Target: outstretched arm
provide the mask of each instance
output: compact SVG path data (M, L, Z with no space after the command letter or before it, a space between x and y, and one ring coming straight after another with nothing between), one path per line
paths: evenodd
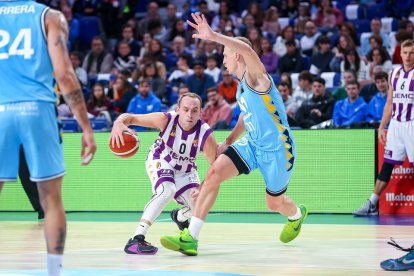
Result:
M249 77L249 84L253 84L253 88L257 85L254 85L257 79L265 77L264 82L268 81L267 88L271 82L267 78L266 70L260 59L254 50L250 46L238 39L231 37L229 37L213 31L209 25L204 15L199 15L193 13L192 16L195 22L195 24L187 20L187 23L198 31L198 34L193 34L193 38L197 38L205 40L210 40L222 44L226 47L231 49L242 56L246 64L246 72Z
M82 157L82 165L87 165L92 159L96 150L96 146L91 125L87 116L87 111L82 91L79 83L70 61L66 45L68 37L68 28L65 17L58 11L50 9L46 12L45 22L48 50L54 69L54 75L64 98L66 102L70 107L81 127L83 131L82 144L82 149L81 153Z

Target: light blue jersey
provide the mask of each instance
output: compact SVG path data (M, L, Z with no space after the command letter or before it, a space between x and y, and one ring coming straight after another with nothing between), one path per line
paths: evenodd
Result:
M44 20L47 7L31 1L0 1L0 151L0 182L16 180L19 167L19 153L22 146L28 164L31 180L37 182L45 181L61 177L65 174L62 143L56 109L56 98L53 87L53 69L46 42Z
M256 169L260 170L265 180L267 193L271 195L278 196L282 194L286 191L293 169L295 157L295 144L288 125L286 111L281 97L278 91L275 87L273 80L269 77L271 85L268 91L264 92L258 92L253 89L246 83L246 79L243 77L238 86L236 97L242 113L245 127L247 132L246 136L235 142L225 153L233 161L240 173L245 173L247 174Z
M244 75L242 79L239 83L236 96L238 103L243 114L244 123L247 133L247 139L257 148L264 151L273 151L281 149L285 150L287 160L290 160L292 156L292 147L294 147L294 143L290 128L287 121L286 111L281 97L271 77L269 76L271 86L267 92L259 92L253 89L247 84Z
M39 4L33 1L0 1L0 104L27 101L57 102L53 87L54 83L53 74L53 67L48 52L45 34L44 21L45 14L48 9L45 5Z

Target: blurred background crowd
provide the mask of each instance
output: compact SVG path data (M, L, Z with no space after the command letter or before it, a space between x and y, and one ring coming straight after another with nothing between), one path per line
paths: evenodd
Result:
M328 128L377 127L381 118L388 91L388 75L393 68L401 64L400 45L404 40L412 39L414 30L413 0L386 0L344 1L316 0L305 1L293 0L228 1L208 0L162 0L156 1L134 0L51 0L39 1L63 12L69 25L69 41L70 59L82 86L89 113L92 120L96 119L95 130L107 130L118 115L124 112L140 114L153 112L175 110L178 96L190 91L199 94L204 102L202 117L214 129L226 129L234 126L240 113L236 100L237 79L226 71L222 64L223 46L210 41L202 41L192 38L193 29L187 25L186 20L192 20L191 12L203 13L214 30L229 36L243 36L249 39L281 94L286 107L290 125L295 128ZM58 110L62 118L66 131L77 131L70 109L61 98Z

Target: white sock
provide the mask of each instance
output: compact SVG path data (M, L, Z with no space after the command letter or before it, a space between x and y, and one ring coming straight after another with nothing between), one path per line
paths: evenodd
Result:
M63 255L61 254L47 254L48 276L60 276L61 274L62 269L63 265Z
M134 236L139 235L143 235L145 236L150 226L151 225L147 225L149 224L143 222L139 222L139 224L136 229L135 234Z
M300 208L297 207L297 210L295 214L296 215L290 216L287 218L292 221L294 220L298 220L297 219L301 218L302 214Z
M196 240L198 240L199 235L202 227L204 223L204 221L196 217L192 217L190 223L189 227L189 231L192 237Z
M373 193L370 198L371 199L369 199L372 204L376 206L378 202L379 198L379 196L377 194Z

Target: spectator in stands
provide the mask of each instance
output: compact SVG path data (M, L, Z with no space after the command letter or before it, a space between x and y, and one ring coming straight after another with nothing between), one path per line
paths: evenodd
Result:
M397 44L394 51L392 59L392 63L395 64L402 64L401 53L401 45L403 41L414 38L413 37L413 33L410 33L405 30L400 30L396 33L395 37Z
M88 83L88 76L85 70L81 67L80 66L81 60L80 55L79 53L74 51L70 53L70 58L72 66L82 86L83 87L87 85Z
M276 7L272 6L267 10L267 11L264 18L263 24L261 28L261 31L265 34L270 35L270 38L275 40L278 35L279 35L280 29L280 25L278 21L279 19L278 11Z
M135 69L133 73L132 74L132 78L134 82L138 82L137 81L142 75L145 65L148 64L152 63L156 65L158 74L159 74L162 79L166 80L166 68L164 64L164 63L155 60L151 53L148 52L144 54L144 55L141 59L137 59L139 60L139 67Z
M350 50L355 50L355 45L352 39L349 35L344 35L340 34L337 44L337 45L332 51L335 55L331 61L329 66L333 72L340 72L340 65L342 61L344 61L345 57L345 53Z
M157 39L158 40L163 44L165 43L168 37L168 31L164 28L162 24L162 20L159 18L155 18L148 21L148 27L147 25L148 31L151 35L153 39Z
M173 29L175 24L179 19L176 14L177 14L177 6L173 3L169 3L166 9L167 10L166 15L163 20L163 27L169 31ZM181 21L183 21L182 19Z
M298 13L297 9L299 5L299 1L297 0L288 0L286 1L282 1L282 4L280 9L280 13L282 17L287 17L291 20L293 20L297 17Z
M111 54L104 49L104 42L101 36L96 36L92 39L91 46L91 50L86 56L83 62L82 66L87 73L90 79L95 79L98 74L105 73L110 73L112 68L113 62L113 58Z
M178 59L176 63L177 69L172 72L169 77L168 80L172 85L176 85L177 84L186 82L187 78L195 72L190 68L191 56L187 54L181 54Z
M390 47L390 42L389 35L383 32L381 32L381 28L382 24L380 19L379 18L375 18L371 20L370 28L371 26L371 35L378 35L382 38L383 44L382 42L382 47L384 47L387 51ZM371 49L371 45L369 43L369 37L366 38L361 40L361 52L363 56L366 56Z
M303 3L301 3L298 8L298 17L295 19L294 24L295 28L295 32L301 34L305 34L306 28L306 23L311 19L309 7L307 4Z
M181 84L178 88L177 92L178 98L177 96L177 100L182 96L187 93L190 93L190 91L187 85L185 84ZM168 111L175 111L178 105L178 103L177 102L172 105L171 106Z
M191 54L185 47L185 40L182 36L179 36L175 37L172 44L171 51L166 57L166 62L165 60L166 67L169 72L171 72L172 68L175 66L180 55L185 54L189 55L191 58Z
M197 54L196 52L195 59L196 59L206 63L207 59L207 57L211 56L215 56L217 63L218 64L222 64L222 55L218 53L217 45L215 42L207 40L201 40L199 44L199 50Z
M75 0L72 7L73 13L76 16L94 16L98 15L100 1L89 1Z
M204 71L204 72L212 77L213 77L215 83L218 84L218 83L221 78L221 71L217 66L217 61L215 56L213 55L209 56L208 55L206 62L207 67Z
M125 113L127 110L128 105L132 98L136 95L136 91L124 76L120 74L118 74L114 84L113 85L112 89L112 93L107 93L113 95L113 106L115 111L119 113Z
M190 45L191 41L191 37L190 32L187 31L185 27L185 21L181 19L177 19L173 24L172 26L167 37L165 46L171 48L173 48L174 39L177 37L181 37L185 39L184 45Z
M345 53L345 58L343 62L342 60L340 67L341 67L341 71L342 83L345 83L343 79L343 74L346 70L350 70L350 69L354 70L357 74L358 80L359 82L364 81L366 82L367 78L367 68L365 62L361 60L356 50L352 49Z
M152 39L151 35L149 33L145 33L142 38L142 43L138 60L137 62L140 64L140 60L146 53L149 54L150 52L150 43Z
M166 59L163 49L163 46L160 40L154 39L153 38L150 42L149 47L149 53L151 53L153 60L157 61L162 62L164 63Z
M239 26L238 31L240 35L246 37L247 35L247 30L256 26L255 22L255 18L251 14L247 13L243 18L242 16L242 24Z
M360 45L360 41L357 34L356 30L352 23L353 22L345 22L341 25L340 30L340 35L349 36L351 37L353 41L355 46L359 46Z
M308 71L303 71L299 74L298 79L298 85L294 90L292 96L293 102L294 100L294 104L292 107L292 113L296 115L297 110L299 109L304 101L311 99L313 95L312 91L313 75Z
M312 88L313 94L312 98L303 102L296 115L296 120L299 125L303 128L310 128L310 127L331 119L333 110L334 100L326 91L325 86L325 80L319 77L317 77L313 80L313 84Z
M118 71L127 70L131 72L137 67L136 60L136 56L132 55L130 45L125 41L120 41L118 44L117 58L114 60L113 67Z
M198 1L198 9L199 13L204 15L206 19L210 26L215 15L214 11L211 11L209 10L207 1L201 0L203 1ZM190 16L188 17L192 19L192 17Z
M146 114L154 112L161 112L161 102L159 98L152 93L150 86L150 79L144 79L139 82L138 88L138 92L136 96L132 98L128 105L127 112L134 114ZM137 131L141 131L146 130L146 128L138 126L132 127Z
M93 85L93 86L91 95L87 103L87 109L88 113L89 113L96 117L97 116L103 111L108 111L108 112L112 110L112 104L110 98L105 95L104 89L104 85L98 82Z
M266 71L271 74L273 74L277 73L279 58L276 54L276 53L272 51L272 45L270 39L268 38L263 37L261 40L261 54L259 55L260 59L265 67Z
M320 36L317 41L317 45L318 51L312 56L311 61L310 73L311 73L315 75L319 75L324 72L330 72L332 71L330 67L329 68L330 63L334 56L334 54L330 49L330 41L328 37L324 36Z
M317 31L316 26L314 22L310 20L308 20L305 24L304 29L304 33L305 35L301 37L300 42L300 47L302 51L303 54L308 56L312 56L314 47L315 47L318 38L321 34Z
M374 80L374 68L378 66L381 67L382 71L386 72L390 72L392 69L392 64L389 56L387 51L383 48L382 47L380 48L374 48L368 53L367 57L368 63L367 67L368 75L367 79L370 80Z
M253 49L259 57L261 54L261 43L262 35L260 29L257 28L257 27L253 27L248 29L247 30L246 36L252 44L252 47Z
M293 84L292 79L290 75L290 74L285 72L280 75L280 79L279 82L286 82L289 86L290 96L293 90Z
M214 80L211 76L204 73L205 65L205 64L201 61L196 60L193 65L193 69L194 73L187 78L186 83L189 87L190 91L195 93L199 95L203 100L203 102L207 99L207 95L206 92L208 88L216 86Z
M130 53L131 55L136 57L140 56L140 51L141 49L139 41L134 38L134 32L132 26L125 24L122 28L122 37L118 43L116 49L118 49L121 42L127 42L130 48ZM118 57L118 52L115 52L114 55L115 58Z
M280 94L284 104L288 118L288 122L290 126L296 126L297 124L295 121L295 115L297 110L295 106L295 103L291 95L292 94L290 90L289 84L286 82L282 81L278 83L277 88Z
M139 37L141 37L146 33L148 32L148 24L150 20L155 19L161 19L159 12L159 7L157 2L153 1L149 3L148 2L147 11L147 12L143 18L138 22L138 26L137 30L139 31Z
M375 82L370 81L368 84L363 85L360 91L360 96L364 99L366 103L370 102L370 100L374 97L377 92L377 88L376 87ZM376 73L384 72L382 67L380 66L375 66L373 69L373 73L374 77Z
M262 9L260 5L257 1L251 1L247 9L248 10L243 11L241 15L241 17L244 17L244 15L249 14L251 14L255 19L255 27L260 29L263 25L263 21L265 16L265 14Z
M348 83L357 81L357 75L355 71L351 69L344 71L343 76L343 83L340 84L343 86L339 87L333 91L332 95L336 101L344 99L347 97L347 93L345 88Z
M218 30L219 29L220 19L223 17L228 17L231 21L233 26L237 27L238 25L237 19L236 15L232 13L230 9L229 2L224 0L221 0L220 3L218 14L215 16L214 17L211 24L211 28L214 30Z
M287 52L287 47L286 42L289 41L294 41L295 43L296 48L300 47L299 41L295 38L295 35L293 27L288 25L284 28L283 28L281 36L277 37L276 41L273 47L273 51L280 57L283 57Z
M233 110L227 102L222 99L224 98L220 95L215 87L210 87L212 88L207 89L207 103L203 109L201 116L203 120L207 122L212 129L228 129L232 118L232 114Z
M280 58L278 68L279 66L279 73L297 73L301 72L304 68L304 60L296 46L296 42L293 40L288 40L290 41L286 41L287 53Z
M148 79L150 82L150 87L152 92L163 102L167 102L166 95L166 81L159 76L156 65L153 63L149 63L144 66L144 71L139 83L144 79Z
M363 98L359 96L360 87L358 81L351 81L346 85L347 97L346 99L340 100L335 103L333 114L333 120L335 127L346 127L359 126L365 120L367 105Z
M331 27L330 27L332 22L327 23L327 21L331 21L333 16L334 19L335 17L335 25L341 25L344 21L344 17L341 11L333 6L331 0L321 0L316 15L315 22L318 27L326 27L333 28Z
M388 91L388 74L385 72L380 72L374 75L375 84L378 91L368 104L365 121L373 127L377 128L380 124L383 113L384 107L386 102Z
M233 78L232 74L231 74L226 70L225 69L222 73L222 80L219 84L218 87L218 91L221 96L231 105L237 104L236 99L236 97L238 82L237 80Z

